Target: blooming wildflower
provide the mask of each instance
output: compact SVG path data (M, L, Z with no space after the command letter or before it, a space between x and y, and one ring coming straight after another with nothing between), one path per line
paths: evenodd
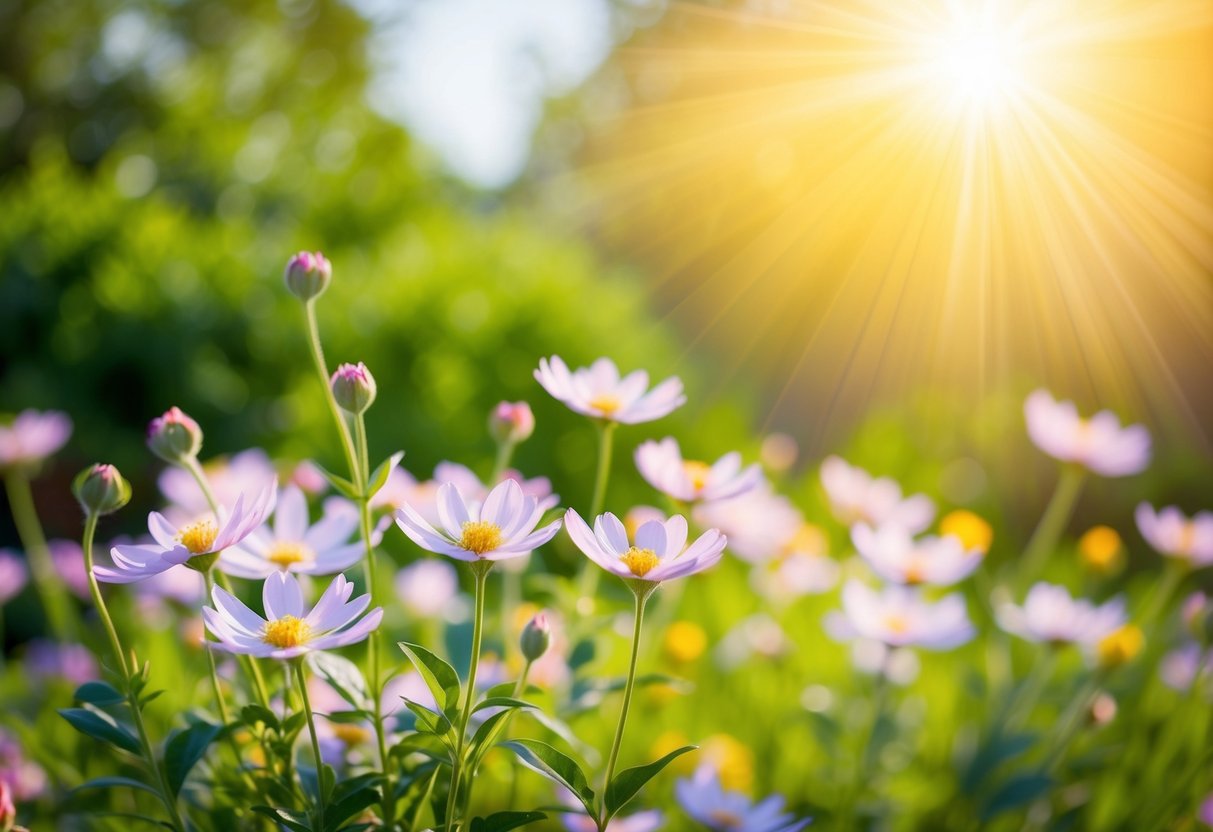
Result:
M316 464L309 460L304 460L296 465L290 476L290 482L309 494L316 495L324 493L328 488L328 482L324 474Z
M982 554L978 549L966 550L959 539L953 536L914 538L898 525L889 525L874 530L864 522L852 527L852 540L863 559L882 579L905 584L951 585L970 575L981 562Z
M205 572L212 565L219 552L244 540L259 526L273 507L277 486L275 482L246 506L243 495L238 499L229 517L220 516L218 523L209 517L177 527L156 511L150 514L148 524L155 545L116 545L111 550L114 567L95 566L93 571L98 580L110 583L128 583L145 579L182 563Z
M435 466L432 479L427 481L419 481L403 468L397 468L391 473L385 486L372 500L372 507L388 506L396 510L408 504L433 527L441 524L438 512L438 491L444 483L453 483L468 503L483 503L490 489L469 467L458 463L444 461ZM550 480L545 477L525 478L517 470L509 469L502 474L502 481L513 480L519 485L524 495L535 498L540 509L545 512L559 504L559 495L553 493Z
M1032 642L1042 642L1057 645L1072 643L1091 648L1124 624L1126 619L1123 601L1117 598L1098 606L1086 600L1073 598L1064 587L1041 582L1034 585L1029 591L1022 607L1007 603L999 606L996 611L998 623L1004 630Z
M693 510L693 518L702 527L717 528L729 538L731 552L749 562L766 561L779 555L805 524L803 516L786 497L776 494L766 482L762 482L753 489L731 499L698 504Z
M533 433L535 425L534 415L528 403L523 401L513 403L502 400L492 411L489 418L489 433L497 442L520 443L529 438Z
M0 550L0 606L18 595L29 581L29 572L24 560L14 552L7 550Z
M359 561L365 552L362 542L349 543L349 538L359 523L356 511L331 509L316 524L309 524L307 499L298 487L291 485L281 491L274 513L272 530L268 525L260 527L237 545L226 549L220 555L220 567L226 574L249 579L263 579L275 571L288 571L300 574L319 575L333 574L345 570Z
M598 419L627 424L636 424L655 420L667 415L685 403L682 381L677 377L670 377L648 391L648 373L640 369L621 378L615 363L607 358L600 358L589 367L571 371L561 358L553 356L549 359L541 359L534 376L547 392L575 412Z
M935 513L935 506L927 496L919 494L903 498L901 487L892 479L885 477L873 478L867 471L849 464L837 456L829 456L821 465L821 480L834 515L844 526L863 521L875 526L898 524L912 534L922 532L930 525Z
M441 614L459 593L458 577L454 568L446 561L428 559L416 562L398 571L395 580L396 594L407 611L419 618L429 618Z
M60 643L51 640L39 639L28 643L22 663L26 672L34 679L62 679L74 685L79 685L98 677L98 668L95 658L88 648L80 644Z
M10 832L15 826L17 814L16 808L12 796L12 791L8 783L4 780L0 779L0 829L3 832ZM594 827L591 822L591 829Z
M1195 642L1188 642L1180 647L1167 653L1163 658L1159 667L1160 678L1169 687L1180 692L1188 691L1201 673L1208 674L1213 673L1213 652L1208 651Z
M276 476L276 471L267 454L259 448L253 448L235 454L229 458L212 459L202 466L215 499L219 505L231 505L243 494L255 492ZM157 480L162 494L173 506L164 512L171 519L184 521L209 512L209 504L191 473L184 468L174 466L164 469Z
M975 630L968 618L963 598L957 594L949 595L932 604L915 590L906 586L892 585L876 591L856 580L849 580L842 591L843 618L832 616L827 625L836 638L866 638L891 647L914 646L937 650L951 649L970 640Z
M1199 819L1207 826L1213 827L1213 794L1209 794L1202 802L1198 814Z
M1123 625L1101 639L1096 645L1096 653L1100 666L1111 669L1126 664L1138 655L1144 647L1144 634L1140 628L1134 625Z
M28 409L18 414L10 424L0 426L0 469L35 466L56 452L66 443L72 432L72 420L64 413L56 411L37 411Z
M308 301L322 294L328 287L331 281L332 269L330 262L321 252L304 252L295 255L289 260L284 272L284 281L289 291L301 300Z
M959 509L950 512L941 519L939 529L940 536L955 537L966 550L971 550L983 555L988 552L993 540L993 529L984 518L968 510Z
M638 580L653 584L691 575L708 569L721 559L727 540L718 530L710 529L689 546L686 545L688 528L684 517L676 515L665 521L649 521L638 529L631 544L624 526L615 515L608 513L598 516L593 532L576 511L570 508L565 516L566 527L573 541L584 554L604 569L626 580Z
M663 650L665 654L674 664L686 664L694 661L700 657L706 649L708 642L707 636L702 627L690 621L674 621L666 630L663 640Z
M1157 551L1164 556L1177 558L1187 562L1190 566L1198 568L1213 564L1213 512L1201 511L1188 518L1177 507L1169 506L1157 511L1144 501L1137 507L1135 515L1138 527L1145 540Z
M204 596L204 578L194 570L168 570L138 583L135 590L145 599L164 599L171 600L191 608L196 608L199 598Z
M716 661L723 669L730 670L739 666L755 656L766 659L775 658L789 653L794 649L794 645L777 621L767 613L755 613L737 622L733 627L720 641L715 650Z
M1119 534L1113 529L1105 525L1097 525L1086 531L1079 539L1078 550L1081 560L1085 567L1098 574L1106 575L1117 571L1124 564L1124 548Z
M698 768L693 776L676 781L675 794L684 811L692 818L715 832L797 832L809 824L811 819L798 819L792 814L784 811L785 800L782 796L774 795L756 803L740 792L725 791L714 768L708 764Z
M656 832L664 826L663 814L658 810L648 810L625 816L615 816L606 825L605 832ZM559 801L562 805L568 806L571 810L562 816L563 825L570 832L597 832L598 826L595 820L581 811L579 801L568 789L560 788Z
M26 801L37 797L44 792L47 786L47 776L43 769L36 763L26 757L21 746L15 738L0 729L0 782L8 783L14 800L18 802Z
M370 602L370 595L362 595L349 602L354 585L338 574L311 610L305 613L302 592L295 577L288 572L274 572L264 581L263 602L266 617L259 616L231 594L216 585L212 593L213 607L203 607L203 615L207 627L218 640L213 646L232 652L279 659L291 659L315 650L324 650L347 646L361 641L379 625L383 614L382 608L376 608L363 616Z
M671 497L686 502L720 500L735 497L755 487L763 478L761 468L754 464L742 470L740 454L735 452L727 454L711 465L698 461L684 459L676 439L668 437L660 442L648 441L638 447L635 454L636 465L643 478L654 488Z
M334 399L341 408L349 413L360 414L367 410L377 397L377 387L375 381L364 363L360 362L356 365L347 363L339 365L331 376L330 385Z
M468 562L495 561L524 556L550 540L561 526L559 520L535 530L544 512L535 498L524 494L520 486L514 480L506 480L493 488L481 504L465 500L459 489L452 483L443 484L439 489L437 510L440 522L433 526L408 504L393 514L397 523L407 536L422 548Z
M1025 415L1030 438L1039 449L1058 460L1075 463L1103 476L1116 477L1137 474L1148 466L1151 454L1151 438L1145 427L1140 425L1122 427L1117 417L1108 410L1101 411L1088 419L1081 418L1072 402L1055 400L1043 388L1032 393L1025 402Z

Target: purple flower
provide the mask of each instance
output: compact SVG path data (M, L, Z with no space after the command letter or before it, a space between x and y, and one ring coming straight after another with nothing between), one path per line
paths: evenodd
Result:
M834 515L844 526L863 521L875 526L890 524L900 525L913 535L925 530L934 518L935 506L929 498L921 494L903 498L901 487L892 479L885 477L874 478L867 471L849 464L837 456L830 456L821 465L821 480Z
M129 583L142 580L198 558L194 563L202 569L209 568L208 557L240 542L255 530L273 508L277 487L276 480L246 507L243 495L237 499L230 515L225 518L222 510L218 523L208 517L177 527L156 511L150 514L148 524L155 545L116 545L111 551L114 567L95 566L93 571L99 581L111 583Z
M260 527L238 544L222 551L219 561L220 568L227 574L248 579L264 579L275 571L287 571L300 574L327 575L343 571L358 562L365 552L362 542L349 543L349 539L359 523L356 511L339 508L327 509L324 517L314 524L309 524L307 499L298 487L291 485L282 490L274 510L272 530L268 525Z
M1034 585L1029 591L1022 607L1007 603L999 606L996 613L999 625L1008 632L1030 641L1057 645L1073 643L1092 649L1104 638L1123 625L1127 620L1122 599L1116 598L1098 606L1086 600L1073 598L1064 587L1041 582Z
M763 479L761 468L755 464L742 470L740 454L735 452L727 454L711 465L696 460L684 460L676 439L669 437L659 442L648 441L639 446L635 454L636 465L643 478L658 491L684 502L724 500L738 496L756 487Z
M1213 512L1203 511L1188 518L1176 506L1169 506L1157 511L1144 501L1137 507L1135 516L1140 533L1154 549L1164 556L1177 558L1187 561L1192 567L1202 567L1213 564Z
M775 493L767 482L762 481L754 488L735 498L699 504L693 510L693 517L700 526L719 529L729 537L731 552L752 563L767 561L780 555L804 526L804 516L786 497Z
M266 453L257 447L237 453L226 459L212 459L203 465L210 486L216 500L220 505L231 505L243 494L256 491L276 476L275 468ZM175 508L164 511L171 519L184 521L206 513L210 510L206 499L191 473L185 469L176 466L166 468L157 479L162 494Z
M397 510L408 504L433 527L441 523L438 513L438 491L443 484L453 483L468 503L483 503L490 489L470 468L458 463L444 461L436 465L431 480L419 481L406 470L399 468L393 470L384 486L372 500L372 506L388 506ZM518 483L524 495L534 497L544 512L559 504L559 495L553 493L550 480L545 477L526 478L515 469L507 469L502 476L502 481L512 480Z
M91 596L82 548L77 541L64 539L57 539L49 542L48 547L56 572L72 593L82 600L91 601Z
M8 783L14 800L18 802L29 800L37 797L45 791L47 784L46 774L40 766L26 758L20 745L15 738L0 730L0 781Z
M28 409L18 414L10 425L0 426L0 469L15 467L30 467L38 464L56 452L66 443L72 432L72 421L66 414L58 411L41 412Z
M933 603L928 601L915 589L899 585L887 586L878 592L856 580L849 580L842 591L843 617L832 617L827 623L832 635L840 639L861 638L879 642L889 647L915 646L935 650L947 650L965 643L973 637L974 629L968 618L964 599L958 594L949 595Z
M640 369L621 378L615 363L607 358L600 358L589 367L571 371L561 358L553 356L549 359L541 359L534 376L547 392L575 412L595 418L627 424L636 424L655 420L667 415L685 403L682 381L676 377L667 379L648 391L648 373Z
M653 520L642 524L634 535L634 543L630 542L624 525L615 515L608 513L598 516L593 532L576 511L569 509L565 516L566 527L572 540L585 555L608 572L625 579L657 583L691 575L708 569L721 559L727 540L718 530L710 529L687 547L688 526L684 517L676 515L665 521Z
M1162 659L1159 666L1159 675L1165 684L1175 690L1182 692L1188 691L1201 673L1213 672L1213 653L1208 652L1195 642L1187 642L1180 647L1167 653Z
M1141 424L1122 427L1117 417L1108 410L1101 411L1087 420L1079 416L1074 404L1068 401L1057 401L1044 389L1032 393L1025 402L1025 415L1030 438L1039 449L1058 460L1079 464L1103 476L1116 477L1135 474L1147 468L1151 455L1151 440L1148 432Z
M376 608L363 616L370 602L370 595L363 595L349 602L354 587L342 574L336 577L310 611L305 613L302 592L295 576L285 572L274 572L263 583L265 619L220 587L214 587L212 594L213 607L203 607L203 615L207 627L218 640L213 646L231 652L278 659L291 659L315 650L324 650L347 646L361 641L379 625L383 614L382 608Z
M47 640L37 640L30 643L25 653L23 663L26 670L32 677L43 679L58 678L66 680L74 685L79 685L98 677L98 668L94 656L85 646L77 644L62 644Z
M29 571L23 558L9 550L0 550L0 606L18 595L29 581Z
M445 561L426 559L407 566L397 572L395 580L396 593L402 604L411 614L421 618L427 618L439 615L459 593L458 577L453 566Z
M711 765L701 765L691 778L684 778L675 782L675 794L682 808L691 818L716 832L797 832L811 822L810 818L798 819L792 814L784 811L785 802L782 796L774 795L756 803L742 793L727 791L722 787L716 770Z
M397 523L407 536L421 548L468 562L483 560L495 561L524 556L550 540L561 526L558 520L535 530L545 510L535 498L524 494L517 482L507 479L493 488L481 504L465 500L458 487L451 483L442 484L438 493L437 511L440 523L432 525L408 503L394 514Z
M309 301L323 293L331 282L332 272L331 264L321 252L298 252L290 258L284 272L284 281L289 291L303 301Z
M930 536L916 540L899 525L887 525L875 530L863 522L852 527L852 540L863 559L884 580L905 584L927 584L941 586L949 586L965 578L975 570L983 559L980 550L966 550L958 538L951 536L938 537Z

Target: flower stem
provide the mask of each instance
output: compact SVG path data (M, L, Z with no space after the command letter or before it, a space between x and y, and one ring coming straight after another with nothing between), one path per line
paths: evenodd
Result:
M1144 631L1166 607L1185 576L1187 571L1187 563L1181 559L1169 557L1161 580L1156 586L1145 605L1138 622Z
M500 482L512 459L517 443L506 440L498 443L494 466L487 484L491 488Z
M611 421L600 421L595 423L599 433L598 452L594 491L587 521L592 525L595 519L602 511L604 506L611 465L614 432L618 424ZM582 576L580 597L591 602L596 593L601 571L593 564L587 561Z
M133 684L133 671L127 661L118 635L93 572L93 544L98 516L91 512L86 515L82 544L90 593L96 610L106 632L122 679L124 689L144 756L158 782L159 795L169 815L173 828L179 832L184 832L184 826L163 769L156 757L143 718L138 693Z
M653 590L647 587L639 589L633 587L635 600L634 615L634 626L629 669L618 723L608 758L605 781L603 785L604 795L613 778L622 742L634 688L645 608L649 596ZM600 823L600 829L605 827L607 819L604 815Z
M1054 552L1071 516L1085 481L1085 470L1078 465L1065 465L1062 469L1053 494L1024 551L1020 564L1020 579L1024 584L1040 575L1050 555Z
M306 716L313 753L316 766L318 789L316 808L316 829L324 829L324 818L325 786L324 765L320 749L313 712L311 706L306 684L305 672L301 661L295 661L294 666L302 702Z
M62 583L58 579L42 527L38 517L28 477L24 471L14 468L5 474L5 485L16 529L28 559L35 588L44 609L50 630L57 640L64 641L74 637L78 629L74 614Z
M196 457L189 457L181 463L192 476L199 487L211 511L215 516L216 523L219 523L219 506L208 481L206 475Z
M475 578L475 600L472 645L464 704L460 712L455 754L444 822L446 832L456 829L454 814L463 766L463 758L466 741L466 732L475 696L475 685L481 647L485 601L485 587L488 575L493 565L492 561L477 561L470 564Z
M467 816L472 804L472 793L475 783L476 770L485 753L495 745L497 740L507 729L514 716L513 711L498 723L473 755L467 770L468 784L467 793L465 797L463 816ZM516 699L520 698L525 689L527 680L532 666L532 661L527 660L520 676L515 685L512 696ZM516 783L511 766L510 790L511 794L507 806L513 806L513 793Z
M357 459L349 428L335 399L331 390L329 374L323 353L315 311L315 299L305 302L305 314L311 353L331 415L340 435L342 448L349 469L354 476L355 481L359 481Z

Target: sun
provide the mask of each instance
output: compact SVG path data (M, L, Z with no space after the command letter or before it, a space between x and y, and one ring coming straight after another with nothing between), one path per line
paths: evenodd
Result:
M937 71L956 97L965 104L985 105L1004 95L1013 94L1022 82L1020 45L1012 33L990 25L984 26L963 21L942 35L936 62Z

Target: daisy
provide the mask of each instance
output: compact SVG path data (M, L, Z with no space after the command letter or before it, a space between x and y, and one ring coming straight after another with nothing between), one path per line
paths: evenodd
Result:
M700 526L720 529L729 539L731 552L751 563L765 562L777 557L786 550L805 524L804 517L789 499L774 492L769 484L764 480L750 490L734 498L695 505L692 516Z
M208 517L178 527L158 512L150 512L148 521L149 531L154 540L154 545L116 545L110 551L115 567L96 566L93 571L98 580L109 583L129 583L142 580L182 564L204 571L210 568L219 552L244 540L258 527L273 508L277 487L276 481L247 506L243 494L238 498L230 514L221 511L218 523Z
M36 465L59 450L67 441L72 432L72 421L65 413L54 411L39 411L28 409L18 414L10 424L0 426L0 469L15 467L28 467Z
M684 517L676 515L663 522L652 520L641 525L634 535L634 543L630 543L625 527L615 515L608 513L598 516L593 532L576 511L570 508L564 518L571 539L585 555L605 570L626 580L637 580L654 584L694 574L708 569L721 559L727 540L718 530L710 529L687 547L688 526Z
M839 639L862 638L878 642L888 647L914 646L937 650L951 649L970 640L975 630L968 618L964 601L959 594L948 595L934 603L928 602L916 590L903 586L888 586L878 592L856 580L850 580L842 591L843 617L833 617L829 624L832 634Z
M648 373L640 369L621 378L615 363L607 358L600 358L589 367L571 371L561 358L553 356L549 359L541 359L534 376L549 394L577 413L611 422L634 424L652 421L667 415L685 403L682 381L672 376L648 391Z
M811 822L810 818L798 819L792 814L784 811L785 803L783 796L774 795L756 803L740 792L725 791L714 768L709 765L701 765L691 778L676 780L675 794L684 811L692 818L715 832L797 832Z
M959 539L950 535L941 537L929 536L916 540L899 525L887 525L875 530L864 522L852 527L852 540L864 561L884 580L905 584L925 584L948 586L958 582L973 572L983 559L979 549L966 549Z
M740 454L735 452L727 454L711 465L698 461L684 459L676 439L668 437L660 442L648 441L639 446L635 455L636 465L643 478L657 490L673 498L686 502L722 500L738 496L752 489L762 481L762 470L756 463L742 470Z
M349 539L359 523L357 512L338 507L326 511L325 516L314 524L309 524L307 500L299 487L292 485L282 490L274 511L272 528L267 525L257 529L238 545L226 549L220 554L219 567L227 574L248 579L263 579L276 571L288 571L300 574L323 575L340 572L359 562L365 550L361 541L350 544Z
M996 611L998 623L1004 630L1028 641L1048 643L1053 645L1074 644L1091 648L1126 623L1126 615L1122 599L1117 598L1098 606L1084 599L1074 599L1064 587L1041 582L1034 585L1029 591L1022 607L1007 603L1000 605Z
M858 522L866 522L875 526L898 523L912 535L924 531L934 518L935 508L930 498L920 494L903 498L901 487L892 479L885 477L874 478L867 471L849 464L837 456L829 456L821 465L821 478L832 512L839 521L848 526Z
M383 614L382 608L376 608L365 615L371 597L365 594L349 602L354 586L342 575L338 575L310 611L305 613L302 592L296 578L288 572L273 572L263 584L264 619L219 586L214 587L212 594L213 607L202 607L206 627L218 640L211 645L229 652L284 660L296 658L312 651L343 647L362 641L378 626Z
M1177 507L1171 506L1158 510L1143 502L1137 508L1135 516L1138 527L1142 535L1151 546L1162 555L1180 559L1195 567L1202 567L1213 564L1213 512L1206 511L1198 512L1189 519Z
M451 483L443 484L438 491L437 510L439 523L431 524L408 503L396 511L394 517L401 530L421 548L467 562L494 561L524 556L550 540L560 528L560 520L535 530L544 512L535 497L525 495L516 481L505 480L490 491L482 503L465 500L458 487Z
M1103 410L1088 419L1080 417L1073 402L1055 400L1043 388L1032 393L1025 402L1025 417L1030 438L1039 449L1058 460L1075 463L1104 476L1115 477L1135 474L1147 468L1151 455L1151 438L1145 427L1141 425L1122 427L1119 420L1111 411Z

